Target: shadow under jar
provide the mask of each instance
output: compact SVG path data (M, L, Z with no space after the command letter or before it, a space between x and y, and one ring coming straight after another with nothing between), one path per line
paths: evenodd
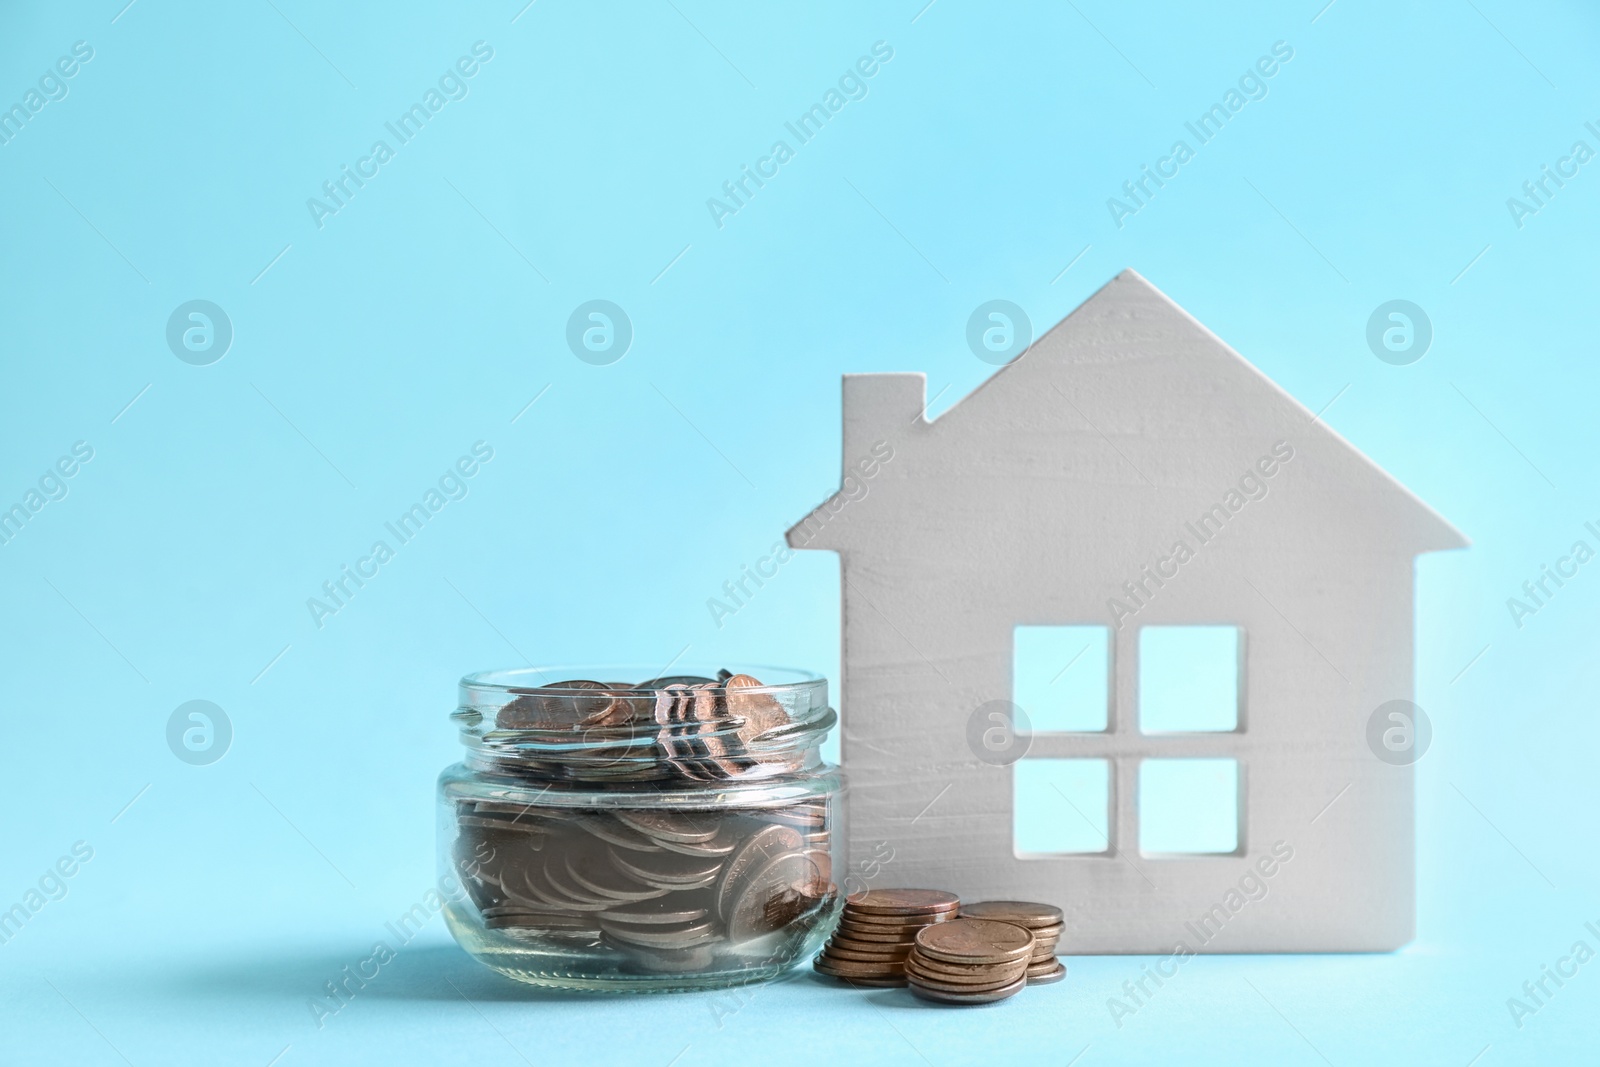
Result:
M695 990L771 979L814 953L835 922L841 901L832 873L845 852L840 819L843 786L838 768L821 760L818 746L838 718L828 705L827 680L805 672L767 668L650 678L650 668L588 666L485 671L462 679L456 721L467 755L439 778L439 864L444 886L460 886L444 911L455 940L480 961L515 979L540 986L601 991Z

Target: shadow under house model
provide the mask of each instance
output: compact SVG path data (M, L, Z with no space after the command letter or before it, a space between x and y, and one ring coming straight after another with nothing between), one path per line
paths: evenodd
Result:
M1371 951L1401 947L1414 933L1413 769L1379 760L1367 743L1367 722L1380 703L1413 697L1413 556L1467 545L1463 535L1132 270L1123 272L950 411L927 422L923 374L846 375L843 387L843 457L847 474L886 440L894 457L874 473L867 496L817 510L787 533L790 546L840 552L842 577L842 762L848 776L852 871L882 867L872 884L947 888L965 897L1048 901L1066 911L1064 952L1100 953ZM968 732L979 708L1012 697L1016 626L1104 626L1108 653L1105 730L1033 733L1024 759L1096 759L1109 767L1108 840L1098 853L1020 854L1013 844L1014 775L1020 766L977 759ZM1237 717L1227 731L1141 733L1137 660L1145 627L1177 625L1237 626ZM1237 847L1229 853L1153 855L1140 850L1138 780L1145 759L1224 758L1237 761ZM1062 802L1049 817L1080 819Z

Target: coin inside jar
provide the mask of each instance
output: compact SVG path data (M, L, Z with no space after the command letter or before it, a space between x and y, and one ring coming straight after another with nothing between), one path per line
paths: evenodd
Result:
M729 935L736 940L757 937L780 928L819 903L825 889L815 866L803 852L789 852L781 855L754 870L739 886L726 916Z

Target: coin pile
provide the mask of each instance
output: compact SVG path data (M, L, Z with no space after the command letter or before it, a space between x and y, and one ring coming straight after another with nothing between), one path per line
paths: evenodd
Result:
M535 688L513 690L516 698L497 711L492 728L478 739L490 763L510 773L552 781L599 784L678 781L715 782L747 775L753 768L780 772L799 768L801 757L792 741L797 733L827 728L828 723L793 723L783 705L757 678L724 670L715 678L691 675L660 677L636 684L574 679Z
M640 973L687 973L725 966L728 955L736 956L738 967L757 967L782 958L789 940L802 938L828 918L838 891L832 884L826 804L810 800L781 808L728 811L684 811L637 808L571 809L506 801L457 800L454 859L485 928L528 944L548 943L562 956L584 955L585 945L600 969Z
M1019 901L988 901L961 905L959 917L992 920L1010 923L1028 929L1034 936L1034 951L1026 971L1028 984L1048 984L1061 980L1066 974L1065 968L1056 957L1056 949L1064 927L1063 912L1052 905Z
M813 964L817 972L864 986L903 986L907 984L907 961L921 932L955 918L960 902L955 895L935 890L913 889L869 890L846 898L839 924Z
M1034 936L1026 929L1008 922L960 917L921 930L904 966L912 993L927 1000L953 1004L978 1004L994 1002L1014 995L1027 984L1027 972L1035 950Z

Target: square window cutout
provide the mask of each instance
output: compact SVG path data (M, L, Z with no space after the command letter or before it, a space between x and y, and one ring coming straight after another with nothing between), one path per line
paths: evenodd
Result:
M1222 758L1197 759L1147 759L1140 763L1138 805L1140 851L1145 854L1227 854L1236 852L1240 842L1240 782L1238 761Z
M1108 847L1107 831L1110 807L1110 771L1108 761L1100 759L1023 759L1013 764L1013 851L1018 857L1056 855L1066 853L1104 853Z
M1061 626L1018 626L1014 628L1013 702L1023 709L1034 732L1102 732L1107 729L1110 658L1109 628L1095 625L1065 625Z
M1239 723L1242 629L1231 625L1144 626L1139 632L1138 699L1139 726L1142 733L1234 731Z

